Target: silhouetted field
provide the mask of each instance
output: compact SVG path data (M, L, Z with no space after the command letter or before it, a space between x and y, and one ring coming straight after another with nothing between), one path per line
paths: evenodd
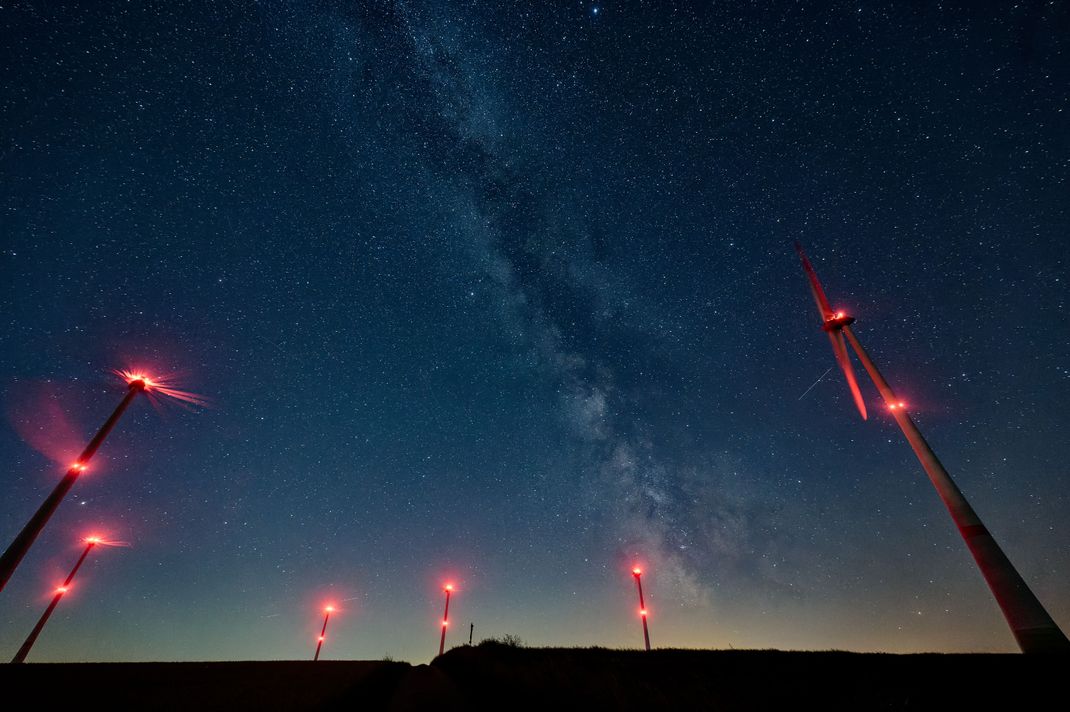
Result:
M822 652L657 650L650 652L597 649L544 649L487 644L453 649L429 665L366 661L183 663L30 664L0 668L0 685L8 699L28 700L23 709L58 707L163 710L247 709L528 710L673 710L677 709L742 710L863 710L1062 709L1065 705L1065 675L1070 658L1030 658L1019 655L895 655Z

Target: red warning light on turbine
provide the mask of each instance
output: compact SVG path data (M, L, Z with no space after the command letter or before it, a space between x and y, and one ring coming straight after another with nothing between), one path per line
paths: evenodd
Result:
M195 406L206 407L208 402L203 396L175 388L172 377L166 376L152 378L140 371L122 370L115 370L114 373L124 380L132 388L139 389L147 393L171 398Z
M64 594L68 591L68 587L66 586L58 586L56 590L57 595L58 594Z
M335 609L333 605L328 605L324 608L325 612L330 613L335 611Z
M634 567L632 571L633 575L638 576L642 574L642 570L638 567Z
M71 464L70 468L72 471L83 472L87 470L87 465L79 461L76 461Z
M451 593L454 589L453 584L449 583L444 586L444 590L447 591L451 591Z
M647 609L644 608L639 610L639 614L643 617L647 617L648 613Z
M147 390L156 385L155 381L150 377L139 371L122 370L117 373L125 380L128 385L132 385L139 384Z

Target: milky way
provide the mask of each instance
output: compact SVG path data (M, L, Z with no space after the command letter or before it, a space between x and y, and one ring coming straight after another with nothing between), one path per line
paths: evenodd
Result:
M132 547L96 555L33 653L38 660L310 658L323 600L343 601L325 656L428 658L436 651L440 583L457 581L456 619L486 636L514 634L534 644L640 646L629 568L644 565L653 645L918 650L1014 650L1014 642L933 490L867 382L870 421L859 420L822 335L791 242L804 242L834 302L858 317L857 330L970 500L1059 623L1070 624L1065 415L1070 355L1066 337L1067 10L1030 2L1000 9L905 8L895 3L832 3L824 7L671 7L663 3L346 3L143 3L135 7L19 2L2 9L2 348L4 490L0 534L11 538L121 392L111 368L157 368L212 403L198 412L136 404L2 595L4 645L25 635L86 526L102 526Z

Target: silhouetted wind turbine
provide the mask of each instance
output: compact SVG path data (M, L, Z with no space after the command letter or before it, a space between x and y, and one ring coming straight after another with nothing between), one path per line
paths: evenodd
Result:
M856 404L863 418L867 417L866 408L849 359L844 338L850 343L884 400L944 503L997 601L1022 651L1026 653L1070 652L1070 643L999 546L953 481L905 410L905 404L898 399L850 328L855 319L841 311L832 309L813 268L797 241L795 246L807 276L822 322L822 329L829 335L837 361L843 371Z

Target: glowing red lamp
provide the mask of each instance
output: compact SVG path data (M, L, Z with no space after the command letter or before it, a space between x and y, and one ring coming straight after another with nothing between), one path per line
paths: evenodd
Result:
M632 569L632 573L637 585L640 607L639 612L642 622L645 647L646 651L650 651L650 641L647 622L648 612L645 605L641 581L642 570L637 566Z
M450 597L454 589L453 585L451 583L447 583L443 589L445 593L445 610L441 625L440 645L438 655L441 656L444 652L444 646L446 634L446 630L448 626L448 618Z
M156 393L197 405L204 405L205 401L199 396L172 388L158 379L151 379L144 375L123 371L115 371L127 384L127 392L116 408L69 469L0 558L0 591L4 588L15 570L77 479L87 468L90 461L138 393Z
M92 549L99 544L104 545L122 545L122 542L107 542L95 535L84 539L86 545L79 558L62 585L56 588L52 600L12 660L12 663L23 663L63 595L68 592L73 579Z
M331 614L336 609L331 605L327 605L324 609L325 615L320 635L318 636L317 643L313 660L318 661L323 643L325 640L325 633L328 621Z

